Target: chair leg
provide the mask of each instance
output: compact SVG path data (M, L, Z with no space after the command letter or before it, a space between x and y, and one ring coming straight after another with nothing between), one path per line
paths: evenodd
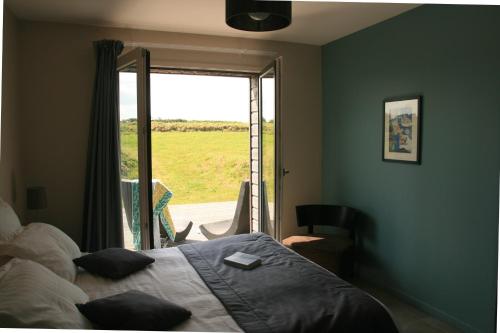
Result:
M174 242L181 242L185 240L191 230L193 223L191 220L188 225L184 230L180 232L176 232L175 238Z

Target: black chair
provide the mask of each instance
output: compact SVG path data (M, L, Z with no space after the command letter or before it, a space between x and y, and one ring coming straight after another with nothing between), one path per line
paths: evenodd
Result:
M307 226L308 234L291 236L283 240L283 244L296 252L340 276L345 278L353 276L354 264L355 228L355 222L357 215L357 210L351 207L335 205L324 205L317 204L313 205L302 205L296 207L297 223L299 227ZM326 226L333 227L326 233L314 233L314 226Z

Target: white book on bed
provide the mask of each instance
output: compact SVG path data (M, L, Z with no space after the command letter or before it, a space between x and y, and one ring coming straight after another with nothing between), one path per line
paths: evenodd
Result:
M244 269L251 269L256 267L260 265L261 263L261 259L257 256L240 252L237 252L232 255L225 258L224 259L224 263L228 265Z

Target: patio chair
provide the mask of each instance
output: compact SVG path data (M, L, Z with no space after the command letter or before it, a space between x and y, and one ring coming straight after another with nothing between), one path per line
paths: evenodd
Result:
M153 187L153 207L154 225L161 225L160 232L161 237L167 238L175 243L179 243L184 241L189 233L193 225L192 221L190 221L183 231L177 232L171 215L167 205L174 194L162 183L157 180Z
M249 181L242 181L238 199L234 216L232 220L227 220L209 223L200 225L199 228L203 235L209 240L232 235L248 233L250 232L250 207L249 203L250 199L250 186Z
M266 181L263 181L262 183L263 191L262 189L263 201L262 200L263 208L263 218L264 220L262 233L263 232L273 237L276 237L275 232L274 221L271 220L269 202L269 200L267 192L267 186ZM274 219L274 215L273 213L273 217Z
M161 246L160 237L168 238L175 242L181 242L185 240L193 225L191 221L183 231L177 232L173 223L173 221L167 206L173 194L159 181L153 179L152 183L153 187L153 203L154 207L153 214L153 233L154 237L153 241L156 248ZM139 196L138 180L132 180L122 179L121 184L121 191L124 209L128 225L132 233L134 248L140 251L141 245L138 204Z

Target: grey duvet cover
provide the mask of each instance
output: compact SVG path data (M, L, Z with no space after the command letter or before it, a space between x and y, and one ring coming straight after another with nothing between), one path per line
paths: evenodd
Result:
M247 332L288 332L379 333L397 333L398 329L384 306L375 299L324 269L282 246L267 235L259 233L227 237L212 241L183 245L178 247L206 284L221 302L241 328ZM225 265L222 259L238 251L260 256L262 265L252 270L245 270Z

